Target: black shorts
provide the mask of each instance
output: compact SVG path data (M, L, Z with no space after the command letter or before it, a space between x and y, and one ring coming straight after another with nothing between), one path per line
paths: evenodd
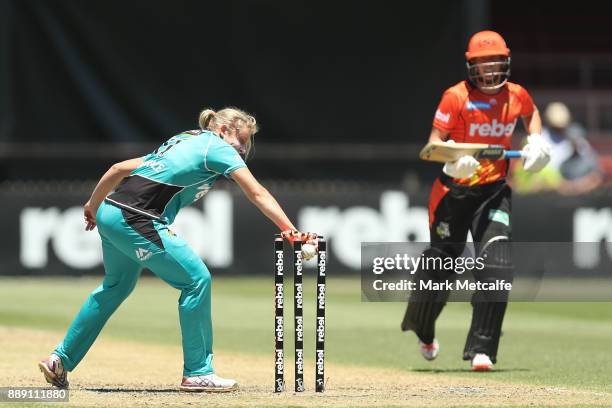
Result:
M430 197L429 206L429 215L430 237L432 246L441 249L451 256L460 256L464 249L468 231L471 232L477 255L486 242L505 239L511 241L511 190L504 179L488 184L472 186L467 186L454 183L450 177L443 175L434 182Z

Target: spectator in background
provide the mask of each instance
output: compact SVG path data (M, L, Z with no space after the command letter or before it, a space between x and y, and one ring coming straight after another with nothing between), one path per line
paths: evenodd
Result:
M530 173L523 171L521 166L514 166L513 186L518 193L531 193L541 191L555 190L562 194L569 195L584 194L598 187L602 182L602 176L598 161L598 156L585 137L585 129L577 123L572 122L571 112L563 102L552 102L546 108L544 114L544 126L542 130L542 135L552 147L551 160L547 167L538 173Z

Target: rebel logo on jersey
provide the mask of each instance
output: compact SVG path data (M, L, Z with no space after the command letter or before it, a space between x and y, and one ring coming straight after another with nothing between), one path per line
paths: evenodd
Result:
M445 123L448 123L450 119L450 114L448 113L445 114L438 109L435 114L435 119Z
M470 85L467 81L463 81L446 90L439 105L434 117L433 126L448 134L449 138L457 142L496 144L509 148L512 134L520 117L531 115L535 108L531 98L525 89L514 83L508 82L493 96L484 94ZM496 161L481 160L481 165L470 178L454 180L461 184L469 185L490 183L505 177L508 169L506 161L502 160Z
M505 136L510 137L512 134L516 125L516 121L506 124L502 122L498 122L495 118L489 123L470 123L469 130L469 136L494 137L503 137Z

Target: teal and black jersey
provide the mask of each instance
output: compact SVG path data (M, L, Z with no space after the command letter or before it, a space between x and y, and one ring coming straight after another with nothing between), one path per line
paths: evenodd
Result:
M235 149L211 131L187 131L172 137L153 152L143 157L143 163L118 185L115 191L106 198L109 203L127 210L167 223L172 223L179 210L197 200L206 194L220 175L229 176L233 171L246 166L243 160Z

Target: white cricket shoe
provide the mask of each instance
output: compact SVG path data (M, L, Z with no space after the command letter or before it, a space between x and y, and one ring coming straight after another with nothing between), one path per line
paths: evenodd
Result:
M419 340L418 343L420 347L420 351L422 355L425 359L429 361L434 360L437 356L439 352L439 348L440 348L438 340L434 337L432 344L427 344Z
M232 379L225 379L213 374L206 375L202 375L190 377L184 377L180 386L180 391L191 392L230 392L238 389L238 385L236 381Z
M38 367L43 374L47 382L58 388L69 388L69 382L67 378L67 372L64 368L61 358L55 354L51 354L48 358L38 363Z
M488 355L482 353L478 353L472 358L471 363L472 371L491 371L493 367L493 364Z

